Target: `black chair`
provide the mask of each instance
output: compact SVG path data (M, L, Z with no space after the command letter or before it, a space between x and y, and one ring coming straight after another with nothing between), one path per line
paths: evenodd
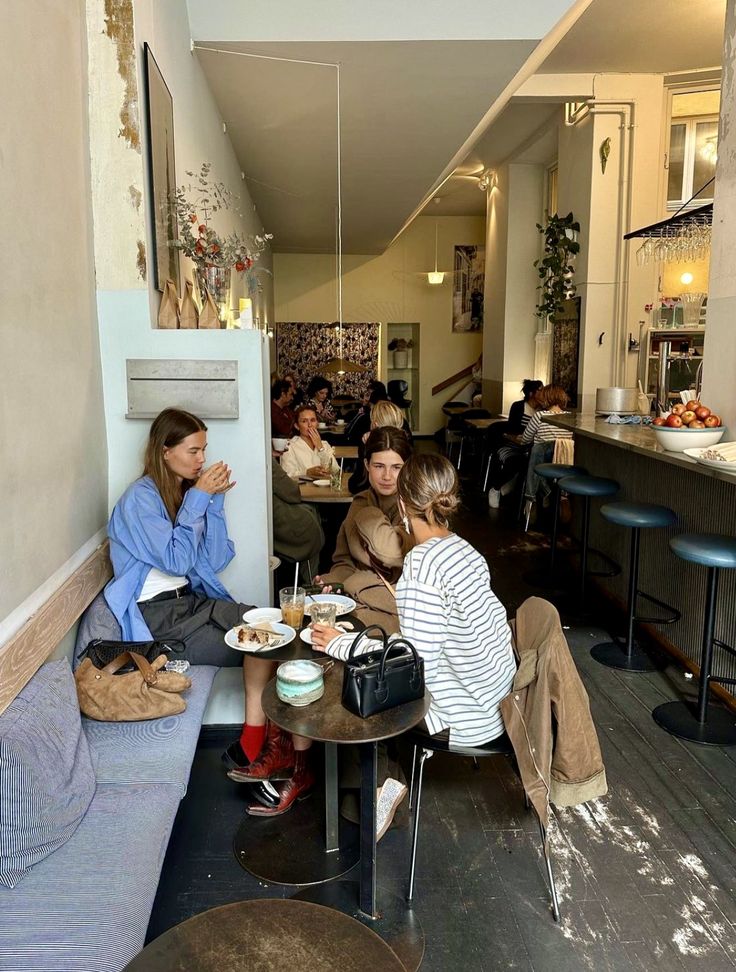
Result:
M437 752L442 752L472 758L479 769L477 760L482 757L495 756L502 756L515 762L513 748L506 734L480 747L450 745L448 740L436 737L420 730L415 729L406 734L405 738L414 745L413 751L409 809L414 811L412 835L410 873L407 901L413 901L415 877L419 822L424 766L425 762ZM545 861L554 921L560 921L559 903L551 863L547 834L540 820L538 820L542 844L542 851ZM417 772L417 753L420 749L418 773ZM529 802L525 795L525 802L529 808Z

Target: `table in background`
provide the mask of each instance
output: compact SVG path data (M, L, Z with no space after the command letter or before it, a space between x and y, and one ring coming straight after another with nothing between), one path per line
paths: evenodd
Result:
M473 427L474 429L482 431L497 423L507 421L507 417L503 416L495 416L497 417L483 418L469 418L464 420L467 425Z
M352 502L353 497L346 485L350 477L349 473L343 472L340 490L335 490L330 487L322 487L316 486L312 483L300 483L299 486L302 500L306 502L315 503L348 503Z
M333 449L333 453L337 459L341 459L341 458L354 460L358 459L358 445L336 445Z
M404 900L382 889L378 902L376 890L376 829L377 743L402 734L420 722L429 710L430 696L426 692L423 699L393 708L365 719L353 714L342 705L343 664L339 663L325 675L325 691L322 698L305 707L295 707L278 700L273 679L263 692L262 705L269 719L287 731L330 745L359 744L361 761L360 858L360 883L334 882L300 892L296 899L326 904L364 921L390 944L409 972L418 968L424 951L424 936L420 923ZM326 814L338 815L336 791L326 796ZM289 822L287 817L282 825L288 830ZM334 799L333 811L328 808Z
M233 903L203 912L173 927L150 943L125 968L124 972L293 972L298 969L326 972L403 972L403 965L385 941L360 922L332 909L297 900L260 899Z

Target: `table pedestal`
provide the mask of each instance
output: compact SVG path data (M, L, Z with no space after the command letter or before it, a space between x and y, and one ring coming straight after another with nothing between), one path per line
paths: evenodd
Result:
M338 881L301 891L290 900L308 901L326 906L358 920L377 934L390 946L408 972L414 972L421 964L425 947L425 937L421 922L404 899L381 887L377 888L376 903L376 918L371 918L361 910L358 903L360 891L357 882Z

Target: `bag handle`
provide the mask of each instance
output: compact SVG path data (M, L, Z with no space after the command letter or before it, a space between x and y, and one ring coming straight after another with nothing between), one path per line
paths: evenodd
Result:
M376 699L380 702L385 702L388 695L388 690L386 685L385 672L386 661L390 651L397 647L404 647L408 648L413 656L413 669L410 679L410 684L413 689L418 689L420 682L420 659L417 650L407 639L401 637L387 643L382 655L379 667L375 691Z
M112 675L125 665L131 662L135 664L143 677L144 681L149 685L156 685L158 678L158 674L143 656L135 652L127 651L120 654L103 668L102 671Z
M383 628L376 624L368 626L358 634L351 646L350 651L346 660L349 664L352 661L357 647L361 641L361 639L368 635L369 632L379 632L384 649L386 649L388 636Z

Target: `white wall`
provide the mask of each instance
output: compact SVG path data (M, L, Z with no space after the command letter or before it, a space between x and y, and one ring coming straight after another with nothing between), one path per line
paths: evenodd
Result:
M343 317L346 322L420 322L420 364L421 388L419 434L431 434L445 423L440 406L452 396L452 386L433 397L430 388L476 361L482 351L482 335L478 333L453 333L451 329L452 309L452 284L449 276L441 286L431 287L419 272L432 269L434 264L435 218L423 216L416 219L395 244L378 257L347 255L343 257ZM276 321L334 321L337 317L335 257L328 255L274 254ZM484 222L479 217L443 217L438 219L438 267L452 270L455 244L479 245L484 242ZM486 292L486 307L490 298Z
M0 438L3 454L3 472L0 478L0 623L61 567L103 526L106 520L106 452L95 306L86 105L86 53L84 39L84 4L79 0L40 0L34 4L0 4L0 35L6 39L0 65L3 131L0 168L5 189L3 211L5 259L0 286Z

